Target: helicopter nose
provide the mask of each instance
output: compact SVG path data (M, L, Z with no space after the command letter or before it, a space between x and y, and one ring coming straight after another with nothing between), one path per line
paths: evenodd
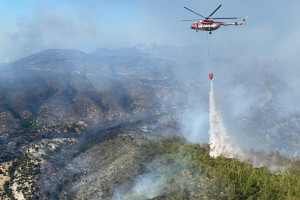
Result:
M195 25L193 23L190 27L190 29L195 29Z

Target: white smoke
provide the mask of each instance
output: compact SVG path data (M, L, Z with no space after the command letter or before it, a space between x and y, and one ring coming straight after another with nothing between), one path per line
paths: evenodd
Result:
M139 175L135 179L131 189L126 188L122 188L122 184L119 188L117 188L111 200L139 200L152 199L161 195L169 189L165 187L171 182L171 180L183 171L189 169L191 161L189 158L183 157L176 154L169 154L163 156L148 163L146 167L147 173ZM176 187L180 188L180 185L176 185ZM184 180L178 182L182 183Z
M134 199L138 200L151 199L156 197L160 195L161 194L165 184L166 184L166 180L162 179L161 175L151 173L147 173L139 176L136 178L136 182L132 189L131 190L126 192L122 191L118 191L113 195L112 200L130 200Z
M237 157L238 158L245 157L245 153L236 145L237 143L233 137L229 135L224 124L224 122L221 113L217 110L214 97L213 83L211 80L211 88L209 100L209 126L210 124L209 137L210 135L209 141L211 150L210 151L210 156L215 157L219 156L223 156L231 158Z

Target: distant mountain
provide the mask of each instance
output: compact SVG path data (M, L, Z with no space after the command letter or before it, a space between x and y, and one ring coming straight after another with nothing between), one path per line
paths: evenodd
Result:
M90 54L86 54L76 50L65 50L53 49L40 52L8 64L1 67L0 84L1 101L0 105L1 115L1 127L0 134L1 148L0 159L7 160L15 157L20 147L29 142L35 141L35 138L71 135L75 136L83 132L88 132L139 120L184 109L189 106L182 106L189 97L188 93L189 89L186 83L176 78L177 69L185 70L186 63L179 63L169 59L150 55L141 51L129 48L131 49L108 50L103 49ZM85 122L86 126L75 129L79 121Z
M61 188L65 181L75 179L72 189L81 188L85 181L98 184L108 184L102 191L106 197L112 194L111 185L117 186L120 179L110 179L100 183L93 179L94 175L107 169L116 170L105 173L102 178L107 178L111 172L113 178L118 176L119 165L113 165L114 162L127 166L140 165L137 169L121 175L122 180L131 180L143 171L141 164L149 159L138 153L140 145L148 142L155 138L177 134L185 137L192 142L208 143L208 125L205 120L208 116L208 95L210 88L207 73L213 71L217 107L221 110L225 124L231 135L245 148L269 151L274 150L289 156L299 156L299 130L300 112L283 115L278 114L281 110L282 102L280 98L281 92L285 86L274 69L276 66L265 68L259 60L251 58L213 58L209 60L192 48L164 46L152 44L120 49L99 49L93 53L88 54L75 50L52 49L43 51L10 63L0 64L0 165L11 165L11 180L8 187L12 190L12 195L21 199L26 195L32 199L36 195L45 199L58 199L57 191L65 191ZM19 186L30 184L30 190L24 188L17 191ZM125 163L128 155L131 159L131 164ZM32 181L25 184L24 180L28 179ZM95 161L96 158L108 162ZM268 61L268 65L275 64ZM104 156L97 152L104 152ZM19 168L19 172L12 176ZM80 174L87 173L87 177ZM89 190L89 195L94 192Z

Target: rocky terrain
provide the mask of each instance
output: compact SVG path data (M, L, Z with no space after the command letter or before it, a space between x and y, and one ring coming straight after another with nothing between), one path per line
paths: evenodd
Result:
M1 64L0 69L0 170L0 194L3 198L18 199L111 199L117 190L130 190L135 178L147 170L146 165L153 157L140 151L150 142L162 137L170 137L175 134L181 136L188 134L184 127L191 127L202 118L189 118L189 114L197 111L207 114L209 85L207 78L207 70L197 58L182 49L156 46L144 48L132 48L112 50L100 49L90 55L76 50L46 50L11 63ZM215 69L224 76L216 100L232 107L231 90L225 87L230 84L237 85L243 81L243 86L263 96L259 103L251 104L245 112L237 117L230 116L232 109L219 108L229 115L226 119L229 128L234 125L240 128L238 138L247 135L252 138L256 138L266 151L274 149L282 153L298 155L299 139L298 129L299 115L295 114L283 117L276 115L281 106L276 97L278 87L274 86L276 78L270 71L259 71L263 74L255 78L255 88L246 75L236 76L241 69L234 71L228 79L225 65L223 69ZM241 65L242 61L215 60L215 62L234 66ZM206 126L187 130L200 134L207 135L208 129ZM257 63L251 62L255 69L246 71L248 76L256 73L260 66L256 67ZM206 139L193 141L199 143L208 143ZM252 148L249 141L246 148ZM184 124L187 119L191 119L188 124ZM189 173L182 176L189 177ZM220 83L220 79L215 82Z
M133 134L144 133L148 135L166 135L180 131L176 114L184 113L188 106L182 106L189 98L187 87L193 78L185 83L175 78L174 74L180 65L172 59L166 57L162 58L133 48L134 49L108 50L101 49L92 54L87 54L74 50L47 50L8 64L3 64L1 68L0 107L1 111L0 128L0 163L13 162L9 184L9 196L19 199L32 198L56 198L61 184L74 174L81 173L79 169L74 167L82 158L82 154L96 143L98 137L112 137L111 131L118 130L122 133L131 130ZM119 151L131 152L133 158L137 149L129 142L129 146L116 142L125 149ZM137 137L132 137L134 145L143 141ZM104 139L99 139L99 143ZM102 194L107 195L107 191Z
M9 181L10 179L8 172L9 167L11 166L11 162L3 162L2 164L1 162L0 169L0 194L1 198L7 199L5 197L5 192L6 194L5 188L8 186L5 186L5 183Z
M133 50L129 50L116 55L104 56L96 53L89 55L73 50L47 50L12 63L1 68L1 116L1 130L0 134L1 152L0 160L5 161L15 156L21 144L32 141L37 137L77 136L86 130L91 131L104 129L124 123L132 122L146 118L175 111L179 104L187 96L181 88L185 86L169 75L169 60L165 61L158 58L140 55Z

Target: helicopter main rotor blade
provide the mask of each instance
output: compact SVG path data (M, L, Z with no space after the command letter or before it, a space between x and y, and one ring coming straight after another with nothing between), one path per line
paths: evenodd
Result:
M207 19L211 17L222 5L219 5L207 18Z
M204 18L207 18L203 16L190 9L186 7L183 7L188 10L189 10L189 11L194 13L195 14L196 14Z
M183 21L197 21L202 19L191 19L189 20L180 20Z
M228 17L226 18L209 18L212 19L239 19L236 17Z

